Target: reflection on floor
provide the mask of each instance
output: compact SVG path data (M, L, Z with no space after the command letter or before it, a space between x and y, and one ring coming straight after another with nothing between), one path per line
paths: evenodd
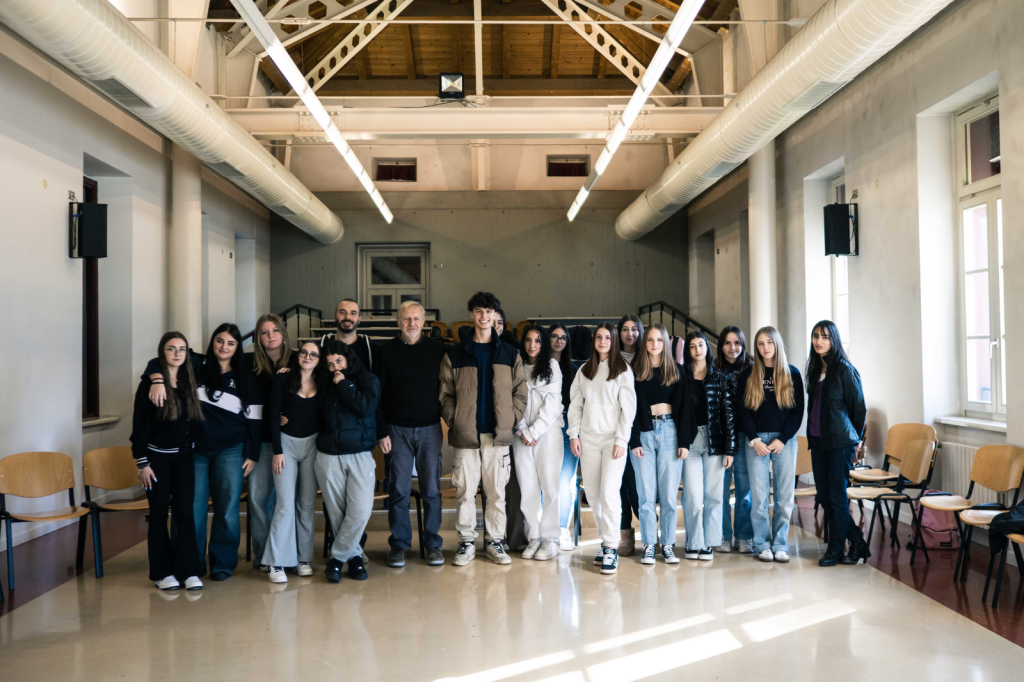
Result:
M336 679L489 682L499 681L620 682L642 679L705 679L866 680L1007 680L1019 677L1024 650L882 572L865 566L818 569L821 544L814 536L794 526L791 564L763 564L746 555L719 555L714 562L642 567L637 558L623 559L618 576L602 577L591 563L592 543L549 563L515 560L505 568L480 559L464 568L426 566L411 554L406 569L392 570L383 565L387 533L373 532L368 546L370 581L327 584L319 561L316 576L273 587L263 574L244 569L226 583L208 583L202 594L159 593L145 579L145 544L134 547L107 561L107 577L97 582L89 571L0 618L0 667L4 679L247 680Z

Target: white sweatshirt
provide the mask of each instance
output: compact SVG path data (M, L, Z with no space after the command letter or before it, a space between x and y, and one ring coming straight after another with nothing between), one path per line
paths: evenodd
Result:
M527 378L528 397L524 415L516 430L531 441L539 440L553 425L561 430L563 410L561 392L561 372L558 364L553 358L550 362L552 369L552 377L550 381L540 384L534 381L533 374L535 365L522 365Z
M608 380L609 370L607 361L601 361L594 379L587 379L582 370L577 373L570 390L571 401L569 406L567 435L571 438L578 438L581 432L596 435L615 435L615 444L627 448L636 411L636 398L633 371L628 368L614 380Z

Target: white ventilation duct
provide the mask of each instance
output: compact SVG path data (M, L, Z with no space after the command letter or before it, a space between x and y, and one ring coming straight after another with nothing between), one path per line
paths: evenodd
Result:
M263 204L324 244L340 239L344 231L340 219L334 214L244 129L235 122L180 71L168 57L105 0L0 0L0 20L47 54L247 192Z
M653 229L835 92L862 72L950 3L953 0L828 0L694 141L677 158L648 189L618 216L615 229L621 238L636 240Z

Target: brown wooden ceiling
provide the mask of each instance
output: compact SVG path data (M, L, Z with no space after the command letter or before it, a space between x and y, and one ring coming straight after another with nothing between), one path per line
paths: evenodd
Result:
M467 92L471 94L475 68L473 26L444 24L443 19L473 19L473 6L471 0L415 0L399 17L423 21L417 24L395 24L387 27L320 89L320 95L394 95L436 92L439 72L464 72L467 76ZM537 25L492 25L483 25L483 66L486 94L630 94L635 86L569 26ZM287 48L302 72L307 73L356 26L337 23ZM557 18L540 0L483 0L484 19L536 19L549 20ZM605 27L637 60L648 64L657 47L657 43L625 27ZM705 0L699 18L714 20L726 19L738 0ZM666 70L661 80L671 89L677 89L691 67L678 55ZM279 91L287 92L290 88L268 57L259 67ZM238 17L228 0L211 0L209 16L219 18ZM654 0L673 10L679 7L670 0ZM350 18L365 18L363 9ZM222 31L230 25L217 24Z

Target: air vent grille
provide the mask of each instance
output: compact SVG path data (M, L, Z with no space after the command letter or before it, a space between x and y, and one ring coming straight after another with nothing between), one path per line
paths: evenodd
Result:
M152 109L153 105L115 78L110 78L99 80L91 80L94 86L116 102L130 109Z
M212 163L207 165L224 177L230 179L235 179L244 177L244 174L227 162L222 162L218 163Z
M719 179L725 176L739 165L739 163L730 161L721 161L714 166L705 173L704 176L709 179Z
M844 85L844 83L836 83L818 80L783 108L793 113L802 113L807 112L813 109Z

